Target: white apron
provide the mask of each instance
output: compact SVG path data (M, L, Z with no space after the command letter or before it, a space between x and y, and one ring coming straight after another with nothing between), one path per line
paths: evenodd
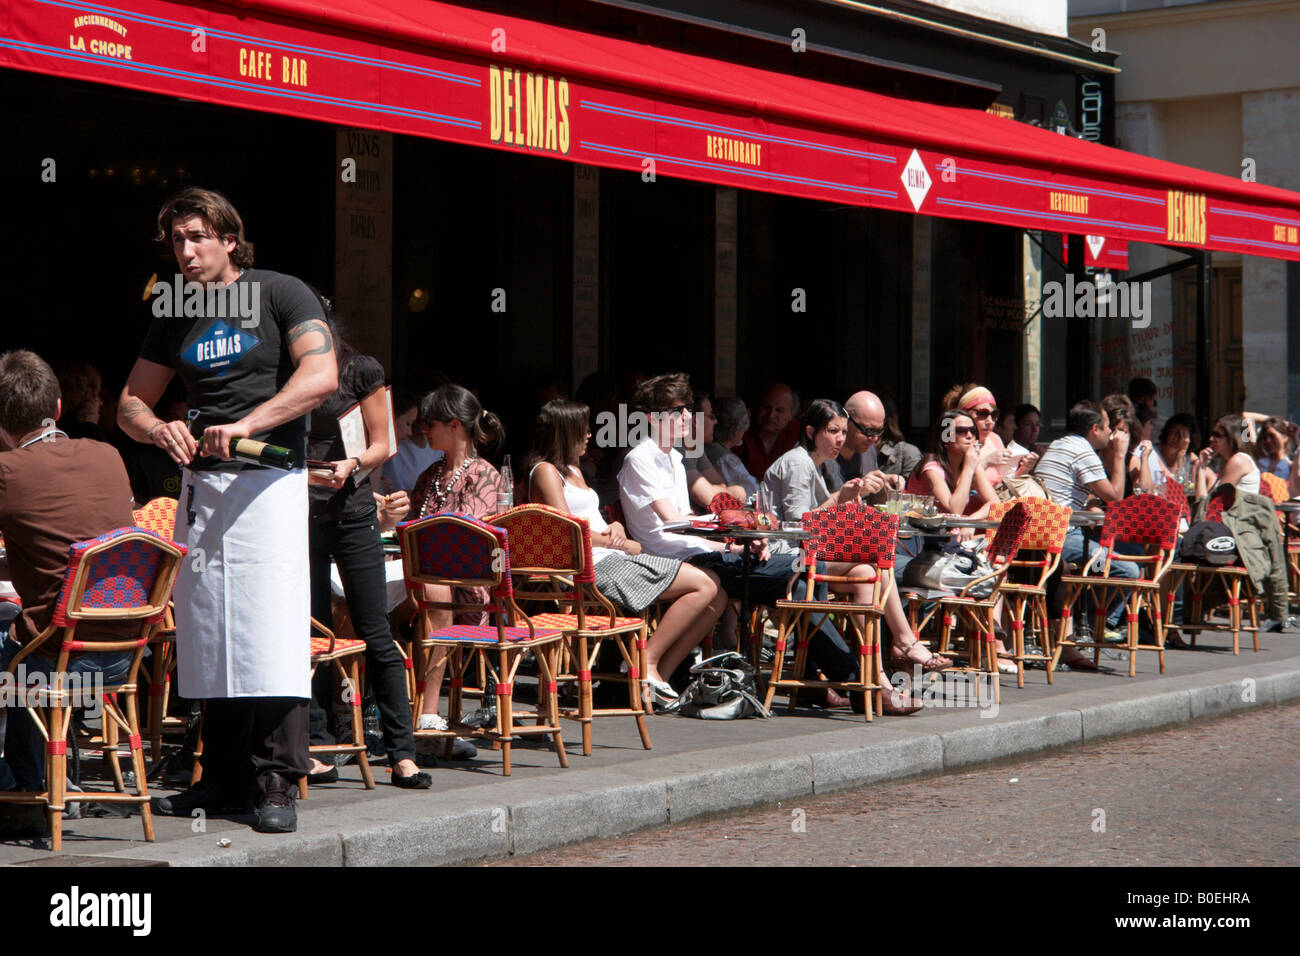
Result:
M175 592L179 693L185 698L310 697L310 605L307 478L305 470L246 469L240 472L195 472L184 470L175 537L190 550L178 577Z

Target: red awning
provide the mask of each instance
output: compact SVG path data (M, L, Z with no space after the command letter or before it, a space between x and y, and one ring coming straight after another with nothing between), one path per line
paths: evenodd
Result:
M105 4L60 0L0 0L0 65L354 126L372 128L613 167L824 200L1039 229L1300 260L1300 195L1066 137L974 110L925 104L427 0L234 0L230 5L139 0Z

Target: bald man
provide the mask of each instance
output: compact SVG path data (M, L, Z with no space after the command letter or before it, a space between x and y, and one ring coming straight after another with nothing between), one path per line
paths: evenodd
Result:
M799 431L797 396L791 387L782 383L773 383L765 389L758 405L754 422L746 432L739 446L734 449L749 473L761 482L771 464L797 443Z
M887 487L902 488L921 456L919 450L905 442L896 442L889 437L885 427L885 408L878 396L868 391L859 391L850 396L844 406L848 416L848 433L838 460L839 474L828 468L830 480L838 488L843 482L855 477L862 477L864 496L874 496L882 493Z

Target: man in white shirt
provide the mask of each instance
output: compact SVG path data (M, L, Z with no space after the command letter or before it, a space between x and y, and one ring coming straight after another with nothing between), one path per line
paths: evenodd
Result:
M1042 482L1053 500L1076 511L1084 509L1090 496L1095 496L1103 502L1117 501L1123 497L1129 434L1123 430L1112 432L1106 411L1091 401L1080 401L1071 408L1067 417L1068 434L1052 442L1037 464L1034 473ZM1081 528L1071 527L1067 533L1062 552L1062 565L1092 562L1102 550L1097 541L1087 538ZM1113 577L1136 578L1140 575L1138 567L1134 562L1112 561L1110 570ZM1107 618L1107 631L1117 629L1123 604L1117 601ZM1059 618L1060 605L1053 586L1049 595L1049 614ZM1071 655L1063 659L1073 667L1088 669L1089 659L1078 660ZM1097 453L1104 450L1109 467Z
M674 446L688 430L693 397L687 375L679 373L647 379L639 388L634 399L639 411L649 416L651 435L628 452L618 476L624 520L629 536L640 543L645 553L678 558L715 573L731 599L740 599L744 587L742 553L745 544L729 544L666 531L665 524L691 519L686 476L681 455ZM794 554L772 554L764 539L750 544L754 558L749 577L750 599L756 604L771 604L784 597L798 557ZM850 680L858 672L856 659L834 627L824 620L809 646L809 664L834 681ZM885 694L885 713L910 713L919 708L914 705L900 706L894 694Z

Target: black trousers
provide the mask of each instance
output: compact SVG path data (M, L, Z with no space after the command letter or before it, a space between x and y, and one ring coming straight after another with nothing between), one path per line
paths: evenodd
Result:
M392 766L402 759L415 759L413 728L403 658L392 638L387 617L387 595L383 551L373 499L368 509L341 516L312 516L309 528L312 616L332 629L334 625L330 573L331 558L337 564L356 636L365 642L366 683L371 689L378 707L385 746ZM309 740L314 744L334 743L334 669L322 666L315 675L310 713Z
M210 781L241 793L266 792L287 789L308 772L307 699L285 697L245 697L207 699L203 721L203 752L200 757L205 782Z
M855 679L858 672L857 657L830 621L823 617L809 643L807 662L808 675L819 669L830 681L845 681ZM753 563L750 574L750 600L753 605L770 605L785 597L788 583L795 572L796 555L778 552L765 561ZM743 569L741 556L727 552L711 551L690 557L691 564L713 571L717 574L724 589L731 599L741 599L743 590ZM822 581L816 585L815 596L818 600L826 600L827 586ZM761 640L761 635L751 635L751 640Z

